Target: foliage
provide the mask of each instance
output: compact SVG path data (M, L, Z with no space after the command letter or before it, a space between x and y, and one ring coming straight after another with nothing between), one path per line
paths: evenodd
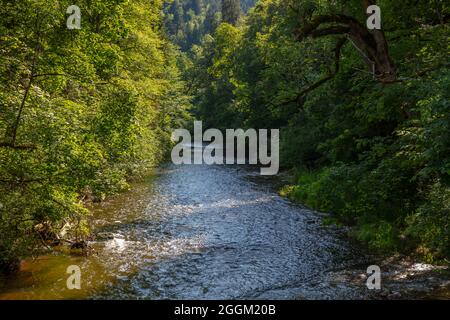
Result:
M83 206L85 200L100 200L109 195L128 188L127 179L159 163L164 157L169 146L169 132L186 116L189 99L177 92L182 87L177 64L178 54L171 44L165 40L161 28L160 13L162 1L87 0L78 2L82 16L81 30L69 30L66 26L66 10L72 3L68 1L35 0L13 1L2 0L0 6L0 79L0 233L0 265L5 269L11 269L20 257L29 253L41 242L56 241L63 227L69 225L74 241L81 241L89 232L85 221L87 213Z
M164 7L164 17L165 27L169 36L174 43L178 44L183 51L189 51L193 45L199 45L205 36L213 34L222 21L234 24L238 22L241 12L246 12L255 4L256 0L169 0Z
M242 25L236 27L223 23L213 34L191 50L192 66L185 70L185 78L194 84L196 114L206 122L208 127L225 128L281 128L281 165L287 168L298 168L296 185L283 189L282 193L322 211L333 212L338 220L354 226L357 237L377 249L386 250L425 248L435 257L448 257L448 211L449 199L446 195L450 185L450 130L448 44L450 6L439 1L402 1L380 0L375 2L381 7L383 31L368 31L365 27L365 1L260 0L249 12ZM368 58L377 60L375 64L369 63ZM376 50L369 46L378 42Z
M240 1L238 0L222 0L222 21L229 24L235 25L238 23L241 13L240 5Z

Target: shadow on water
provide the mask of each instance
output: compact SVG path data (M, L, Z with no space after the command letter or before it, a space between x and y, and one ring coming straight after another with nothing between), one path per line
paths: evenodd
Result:
M338 231L322 225L320 215L289 202L277 195L273 180L259 178L259 171L252 167L195 165L177 167L168 164L156 175L143 183L136 184L132 190L93 207L93 225L98 240L92 244L97 254L87 257L73 257L63 253L47 255L24 261L20 272L15 278L5 280L0 288L0 299L80 299L84 298L105 299L213 299L252 298L283 299L304 298L347 299L364 297L366 292L363 280L356 284L335 283L331 277L331 271L368 263L367 257L341 237ZM79 265L82 271L82 290L68 290L65 285L67 277L66 268L70 265Z

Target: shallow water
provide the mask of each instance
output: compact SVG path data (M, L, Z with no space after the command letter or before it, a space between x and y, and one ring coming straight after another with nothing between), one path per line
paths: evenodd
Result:
M168 165L146 181L135 185L131 191L119 195L93 208L93 223L99 239L92 244L97 253L87 257L73 257L61 253L48 255L23 262L21 270L16 277L4 281L0 289L0 299L78 299L85 298L108 299L275 299L349 299L362 297L367 293L363 281L358 285L333 282L332 271L366 265L367 258L333 229L324 227L320 215L293 204L278 196L272 178L260 177L258 169L241 166L208 166L204 165L178 166ZM66 285L66 267L77 264L81 269L81 290L67 290Z

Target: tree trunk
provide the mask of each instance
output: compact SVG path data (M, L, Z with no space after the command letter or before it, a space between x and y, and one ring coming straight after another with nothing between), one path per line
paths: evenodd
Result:
M366 26L362 24L356 19L350 16L336 14L316 16L293 32L298 41L303 41L303 39L310 36L314 38L322 37L332 35L341 35L345 34L357 49L378 82L385 83L389 83L396 82L397 78L397 70L395 65L389 54L388 45L384 32L380 30L369 31ZM363 0L363 6L366 13L367 7L373 3L367 0ZM319 27L324 24L335 24L322 28Z

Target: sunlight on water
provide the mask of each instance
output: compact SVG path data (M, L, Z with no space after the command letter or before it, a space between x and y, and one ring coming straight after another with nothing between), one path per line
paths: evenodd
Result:
M364 256L329 231L324 231L319 218L316 214L289 203L278 196L267 180L258 181L253 170L234 167L204 166L184 166L175 168L170 166L141 183L136 184L131 191L116 196L103 203L94 205L92 225L97 236L96 241L91 243L95 253L86 257L69 255L63 252L46 255L24 261L20 272L15 278L1 281L0 299L26 299L139 298L154 299L165 298L198 299L267 298L294 298L300 295L313 298L349 298L360 293L352 287L319 287L326 270L356 263ZM69 265L78 265L81 269L81 290L67 290L66 285L67 276L66 270Z

